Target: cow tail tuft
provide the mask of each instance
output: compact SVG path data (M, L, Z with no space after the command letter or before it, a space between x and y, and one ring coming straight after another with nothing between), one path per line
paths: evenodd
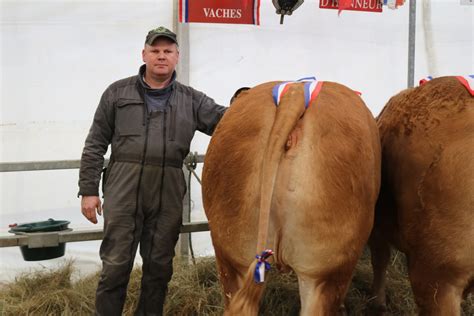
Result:
M256 283L254 280L254 273L258 260L254 260L249 267L243 280L243 284L240 288L231 299L228 308L224 314L225 316L236 315L258 315L259 303L264 289L265 283Z

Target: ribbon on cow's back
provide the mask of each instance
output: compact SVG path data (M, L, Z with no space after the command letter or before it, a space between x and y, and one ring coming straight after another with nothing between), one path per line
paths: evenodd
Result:
M427 76L419 80L419 85L422 85L427 82L432 80L434 78L431 76Z
M474 95L474 74L469 74L471 75L458 76L454 76L468 91L473 97ZM420 86L433 79L433 77L431 76L427 76L419 81Z
M470 92L471 96L474 96L474 75L470 74L472 75L458 76L455 77L464 85L466 89Z
M281 97L289 90L289 86L292 84L304 82L305 107L306 110L311 103L318 95L322 87L323 81L317 81L315 77L306 77L295 81L288 81L280 83L274 86L272 93L275 104L278 106L281 100Z
M304 82L305 105L305 109L307 109L311 103L319 94L323 85L324 81L319 81L314 77L308 77L293 81L286 81L278 84L273 87L272 93L275 105L278 106L281 100L281 97L289 90L289 86L292 84ZM361 92L353 90L357 95L361 96Z

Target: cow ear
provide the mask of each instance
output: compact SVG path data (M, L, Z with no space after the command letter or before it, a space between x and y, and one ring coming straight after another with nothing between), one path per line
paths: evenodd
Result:
M242 87L238 89L231 98L230 100L230 104L232 104L235 100L241 93L250 89L252 88L249 87Z

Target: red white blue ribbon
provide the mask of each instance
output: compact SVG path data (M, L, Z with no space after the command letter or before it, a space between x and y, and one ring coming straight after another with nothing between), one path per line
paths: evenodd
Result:
M404 4L405 0L383 0L383 5L385 5L389 7L391 9L396 9Z
M284 93L286 93L288 89L290 84L294 83L295 82L287 81L289 82L285 82L278 84L273 88L272 93L274 101L277 107L279 105L281 98L282 97Z
M470 74L470 75L459 76L455 76L456 79L469 91L472 96L474 96L474 74ZM433 79L433 77L431 76L427 76L419 81L420 86L421 85Z
M419 81L419 85L422 85L427 82L432 80L433 78L432 76L429 76L425 77L420 80Z
M264 281L265 272L271 269L270 263L266 260L273 255L273 251L270 249L266 249L260 254L262 255L256 255L257 260L258 260L254 273L254 279L255 283L263 283Z
M460 82L460 83L464 85L467 90L469 91L472 96L474 96L474 75L472 74L470 75L460 76L456 76L456 77Z
M307 77L294 81L287 81L276 85L273 89L272 93L275 104L278 106L281 100L281 97L289 90L289 86L295 83L304 82L305 109L307 109L312 101L315 99L321 89L323 81L318 82L315 77Z
M313 100L316 98L320 91L322 87L323 81L317 81L315 80L311 82L306 82L304 87L305 99L305 108L307 109Z

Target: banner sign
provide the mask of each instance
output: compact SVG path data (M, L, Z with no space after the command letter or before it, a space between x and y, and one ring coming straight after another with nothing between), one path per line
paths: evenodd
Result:
M238 24L251 24L260 25L259 16L260 0L179 0L179 22L184 23L215 23Z
M320 0L319 8L323 9L327 9L348 10L359 11L378 12L382 12L382 4L381 0L348 0L350 1L344 0ZM340 7L339 2L342 2Z

